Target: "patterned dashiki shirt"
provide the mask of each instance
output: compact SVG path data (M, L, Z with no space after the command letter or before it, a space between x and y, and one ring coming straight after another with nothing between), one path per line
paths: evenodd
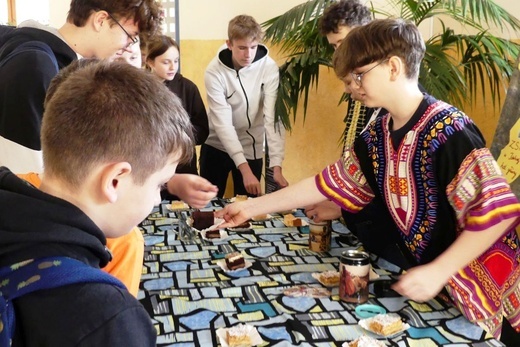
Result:
M345 209L354 212L359 211L377 195L385 202L406 247L418 264L428 263L444 251L462 231L481 232L503 220L516 217L515 227L520 221L520 204L502 174L498 165L485 145L482 135L471 119L454 107L425 94L424 99L416 112L405 126L395 132L390 131L391 117L387 114L373 121L355 142L354 146L346 149L342 158L316 175L316 184L323 194ZM471 321L477 323L496 337L500 337L502 317L506 316L513 327L520 327L520 250L518 237L513 226L485 252L452 277L446 287L455 305Z

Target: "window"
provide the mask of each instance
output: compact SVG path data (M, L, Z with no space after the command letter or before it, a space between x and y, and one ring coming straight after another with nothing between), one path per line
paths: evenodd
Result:
M0 24L12 24L12 21L10 20L11 6L11 0L0 0Z
M26 20L33 19L45 25L49 24L49 0L0 0L0 24L4 24L17 25Z
M178 0L162 0L162 4L164 11L165 17L163 23L163 33L174 38L179 43L179 26L178 17L179 13L178 4Z

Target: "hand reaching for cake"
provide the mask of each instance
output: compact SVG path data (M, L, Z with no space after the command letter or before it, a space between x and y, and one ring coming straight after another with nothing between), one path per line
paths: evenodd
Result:
M247 211L247 207L250 202L255 199L251 199L249 200L236 202L228 205L223 208L223 209L215 211L215 218L222 218L226 221L219 227L224 228L231 228L246 222L251 219L252 215L248 215Z
M207 180L197 175L189 174L176 174L168 181L167 186L168 192L177 196L194 208L202 208L206 206L211 199L215 197L218 191L218 188Z

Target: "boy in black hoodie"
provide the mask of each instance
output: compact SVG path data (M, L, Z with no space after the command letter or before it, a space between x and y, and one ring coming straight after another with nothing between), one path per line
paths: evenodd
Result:
M103 267L111 257L105 246L106 238L122 236L140 222L160 200L160 189L174 175L177 164L190 161L193 136L189 119L178 99L172 97L170 91L152 76L125 63L100 62L78 69L63 80L46 104L42 127L42 144L45 169L40 190L19 179L6 168L0 169L0 267L35 258L65 256L81 261L95 268ZM109 284L91 283L70 285L31 293L13 301L16 318L13 346L155 346L156 335L149 316L137 300L125 290Z

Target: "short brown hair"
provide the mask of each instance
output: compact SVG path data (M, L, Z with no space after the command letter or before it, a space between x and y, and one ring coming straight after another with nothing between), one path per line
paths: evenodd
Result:
M236 39L249 39L254 40L260 42L263 38L263 32L261 27L254 18L248 15L238 15L232 19L229 23L228 28L228 38L231 42Z
M41 134L44 169L47 174L60 178L71 187L78 187L92 169L98 165L109 162L122 161L129 162L132 166L133 179L136 184L143 184L150 175L164 167L172 155L178 155L180 162L190 162L193 152L193 132L189 117L183 107L179 98L150 73L122 62L99 61L80 68L74 63L60 72L66 75L46 101ZM77 70L70 73L69 68Z
M347 36L335 52L333 58L333 65L336 75L342 79L355 69L374 62L382 61L393 56L398 56L404 61L406 72L406 76L410 79L418 77L421 62L425 52L425 43L416 25L411 22L400 19L377 19L368 24L354 28Z
M343 0L335 2L326 8L318 24L321 35L325 36L330 33L338 33L339 27L344 26L351 28L367 24L372 20L371 12L368 7L364 5L358 0Z
M86 23L90 15L94 12L104 10L111 14L115 19L128 18L133 18L138 25L139 30L142 35L147 36L155 35L161 28L162 15L160 3L155 0L71 0L70 8L67 17L67 21L79 27L83 27Z

